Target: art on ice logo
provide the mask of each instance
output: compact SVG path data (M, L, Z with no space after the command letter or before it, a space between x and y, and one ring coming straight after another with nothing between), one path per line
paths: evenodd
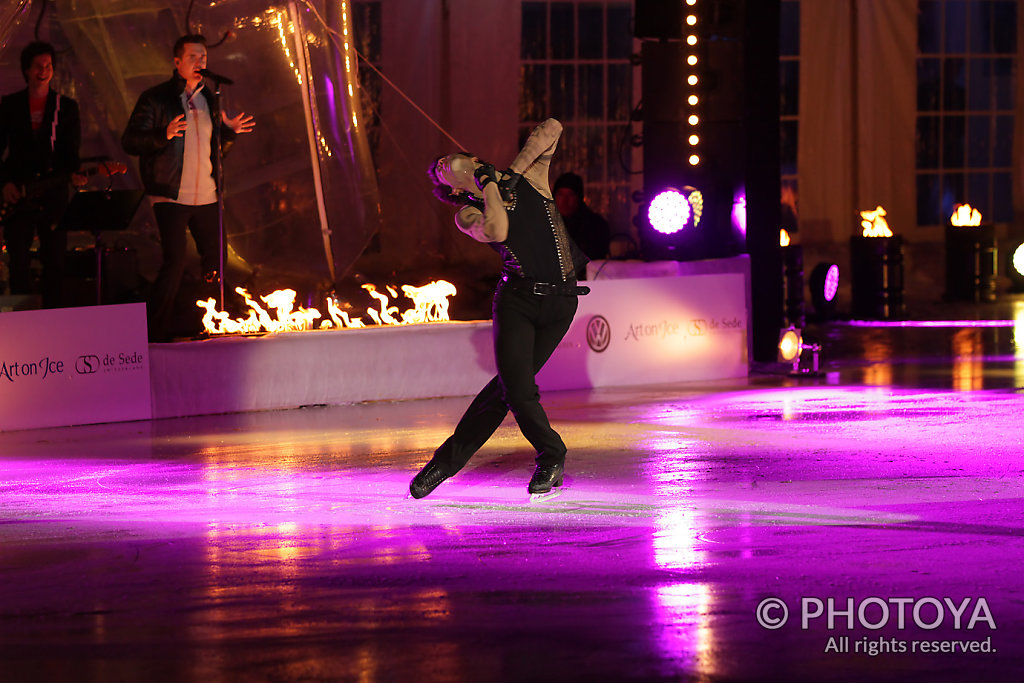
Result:
M806 630L823 627L830 631L841 629L852 631L857 628L875 631L885 628L901 631L914 628L924 631L947 630L976 632L997 631L997 624L985 597L964 597L958 601L948 597L895 597L885 598L873 596L857 600L851 597L845 599L809 597L801 597L799 606L800 628ZM875 655L893 653L995 653L990 636L983 639L907 640L885 636L852 638L847 635L829 636L824 653ZM781 598L769 597L760 601L755 611L756 620L764 629L777 630L786 625L790 617L789 606Z
M11 383L15 382L21 379L42 379L63 374L65 369L63 361L48 357L44 357L37 360L3 360L0 364L0 379L4 379Z

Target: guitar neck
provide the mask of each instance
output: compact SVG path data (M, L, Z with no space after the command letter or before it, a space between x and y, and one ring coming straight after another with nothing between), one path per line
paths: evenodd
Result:
M22 189L22 194L27 198L37 198L51 190L71 183L71 173L60 173L25 183ZM114 173L108 172L102 165L76 171L80 175L90 177L102 172L109 175Z

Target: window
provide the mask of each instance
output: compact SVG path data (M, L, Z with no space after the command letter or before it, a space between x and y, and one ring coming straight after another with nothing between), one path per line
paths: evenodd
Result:
M552 168L552 183L561 172L573 171L584 178L587 204L608 219L613 232L628 232L633 208L629 195L629 119L633 104L632 65L632 3L618 1L522 2L521 67L519 109L520 145L525 141L533 127L549 117L560 119L565 129Z
M921 226L945 225L956 204L967 203L979 210L986 222L1009 222L1012 217L1012 156L1015 98L1014 77L1016 46L1017 3L1013 0L920 0L918 33L916 157L917 177L917 223Z

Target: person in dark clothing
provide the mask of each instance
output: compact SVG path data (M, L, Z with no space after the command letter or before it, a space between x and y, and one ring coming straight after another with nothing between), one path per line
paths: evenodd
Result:
M205 39L200 35L186 35L177 40L174 47L175 70L170 79L143 92L138 99L122 137L122 146L127 153L140 156L140 170L145 190L152 200L163 252L163 259L147 309L150 341L165 341L169 338L172 310L184 272L186 256L186 228L191 232L200 256L203 276L207 283L217 283L220 276L220 236L218 215L217 144L223 156L238 134L251 132L254 118L242 112L234 117L227 116L213 92L206 88L202 72L208 63Z
M459 230L495 249L503 258L502 275L493 300L493 329L497 374L476 396L453 432L410 483L411 496L421 499L460 470L495 431L510 410L524 435L536 451L536 468L527 488L530 493L544 493L562 484L567 446L550 424L541 403L535 377L568 330L578 306L577 296L590 290L576 285L576 274L587 260L572 242L548 189L548 168L562 130L559 121L550 118L535 129L506 172L499 174L494 167L465 152L439 158L429 170L438 197L462 207L455 216Z
M85 178L77 174L79 166L80 124L78 104L74 99L61 95L49 87L54 73L55 50L49 43L33 42L24 48L20 57L20 66L28 87L0 99L0 179L3 203L2 234L9 256L11 294L26 294L32 291L30 250L34 237L38 235L40 243L39 255L42 263L41 290L44 307L51 308L61 304L67 234L56 227L69 202L71 184L85 184Z
M608 222L587 205L584 198L584 187L582 177L573 173L563 173L554 184L554 198L559 211L563 216L570 236L580 247L589 259L594 260L608 258L611 235Z

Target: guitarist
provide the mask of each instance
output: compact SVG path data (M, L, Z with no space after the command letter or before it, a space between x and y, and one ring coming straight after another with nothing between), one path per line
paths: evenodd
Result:
M34 236L38 235L40 242L40 259L43 265L41 288L44 306L50 308L60 306L67 236L65 232L56 230L56 225L69 201L69 183L84 184L86 179L76 173L79 167L80 123L78 104L74 99L59 94L50 87L54 71L55 49L46 42L31 42L20 53L20 66L28 87L0 99L0 184L5 211L2 228L9 257L11 294L31 293L30 249ZM25 188L35 182L46 180L48 189L37 197L26 197Z

